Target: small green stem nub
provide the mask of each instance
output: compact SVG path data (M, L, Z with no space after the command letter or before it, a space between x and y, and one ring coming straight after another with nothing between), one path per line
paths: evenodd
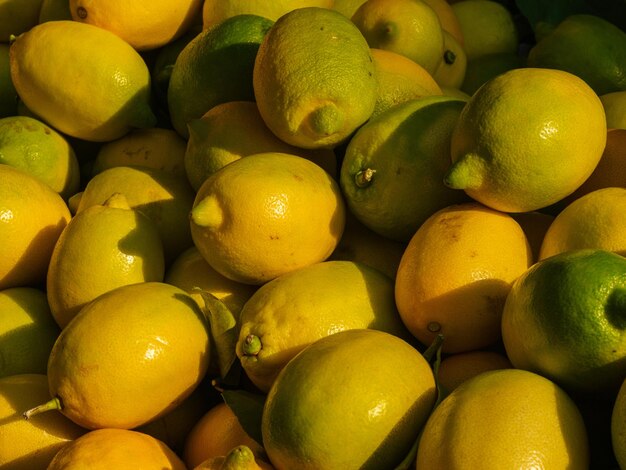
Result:
M370 185L373 179L373 177L376 172L377 171L370 168L366 168L365 170L361 170L355 174L355 182L356 186L360 188L364 188Z
M23 414L24 419L28 420L33 416L49 411L54 410L62 410L62 405L60 399L57 397L52 398L52 399L45 403L28 410L25 412Z
M443 57L446 64L450 65L454 64L454 63L456 59L456 55L453 51L449 50L446 50L444 53Z
M248 334L245 339L242 348L244 355L249 356L255 356L259 353L262 348L262 344L260 338L257 336L252 334Z

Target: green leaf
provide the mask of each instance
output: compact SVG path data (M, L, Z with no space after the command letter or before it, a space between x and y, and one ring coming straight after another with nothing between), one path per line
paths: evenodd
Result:
M212 340L217 358L218 365L221 377L225 378L229 376L229 372L235 363L237 358L235 349L238 337L237 320L235 316L223 302L210 293L196 287L192 292L201 294L205 304L204 312L209 322Z
M222 394L224 401L231 409L237 418L244 431L254 440L262 446L262 433L261 428L263 409L265 402L265 395L250 392L242 390L225 390Z

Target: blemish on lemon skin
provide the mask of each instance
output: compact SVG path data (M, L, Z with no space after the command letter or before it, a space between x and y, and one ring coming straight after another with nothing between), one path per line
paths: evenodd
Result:
M77 14L80 19L84 19L87 18L88 14L87 10L83 7L81 6L77 8Z
M441 329L441 324L437 322L429 322L427 326L428 331L432 332L433 333L439 332Z

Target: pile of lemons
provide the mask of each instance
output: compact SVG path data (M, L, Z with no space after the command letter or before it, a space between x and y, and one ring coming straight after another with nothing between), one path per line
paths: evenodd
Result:
M316 469L387 469L626 468L626 32L601 11L557 5L548 14L537 3L488 0L184 0L178 1L0 0L0 467L10 469Z

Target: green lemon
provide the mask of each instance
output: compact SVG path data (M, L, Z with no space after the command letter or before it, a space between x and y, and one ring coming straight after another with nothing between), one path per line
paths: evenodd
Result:
M582 249L564 252L537 262L515 281L506 301L502 316L502 333L505 349L514 367L536 372L553 380L568 390L574 392L616 393L626 374L626 258L611 252L592 249Z
M199 118L215 105L234 100L254 101L254 93L252 83L252 76L255 58L261 42L274 22L258 15L237 15L202 31L184 47L177 57L170 75L167 98L172 125L181 136L188 138L189 134L187 126L190 120Z
M467 62L465 73L460 89L471 96L478 88L489 80L509 70L525 66L525 59L515 53L507 52L488 54L474 59Z
M52 128L37 119L24 116L11 116L0 119L0 163L11 165L24 171L34 176L48 185L65 199L73 195L78 191L80 183L80 175L79 162L73 149L65 137Z
M371 120L359 129L348 144L341 169L340 182L347 204L353 214L365 225L380 235L399 241L408 241L418 227L432 214L443 207L469 199L464 194L446 187L443 183L443 177L450 165L450 138L465 102L451 97L439 96L429 96L408 101L391 108Z
M626 90L622 91L619 91L603 94L599 96L604 108L606 115L607 127L610 128L626 129Z
M607 20L593 15L578 14L567 17L533 47L528 54L528 65L534 67L553 68L570 72L585 80L594 90L599 95L622 90L626 90L626 33Z
M432 370L422 355L409 344L397 337L381 331L356 329L336 333L314 342L286 365L267 396L262 416L262 436L264 447L272 463L276 468L328 470L343 469L394 469L406 456L434 404L436 392Z

